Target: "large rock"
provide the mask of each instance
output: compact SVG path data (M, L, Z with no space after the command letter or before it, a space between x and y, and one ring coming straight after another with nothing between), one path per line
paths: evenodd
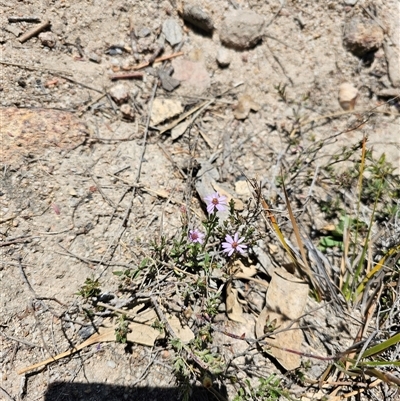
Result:
M384 38L384 34L380 26L373 21L369 20L362 20L357 18L353 18L346 23L344 29L343 41L346 48L358 57L362 57L367 53L378 50L381 46Z
M39 158L45 153L46 149L52 148L57 151L70 150L75 148L84 143L88 132L85 124L72 113L50 109L34 109L10 107L6 108L0 108L0 134L1 142L0 165L12 165L16 167L20 165L25 158Z
M264 20L262 16L252 11L235 11L228 13L222 25L220 33L220 40L225 46L235 48L241 50L253 47L260 41L263 35Z

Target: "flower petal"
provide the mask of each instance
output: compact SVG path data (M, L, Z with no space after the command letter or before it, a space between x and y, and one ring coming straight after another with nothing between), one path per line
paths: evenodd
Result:
M231 244L235 241L234 240L230 235L226 235L225 240L230 244Z

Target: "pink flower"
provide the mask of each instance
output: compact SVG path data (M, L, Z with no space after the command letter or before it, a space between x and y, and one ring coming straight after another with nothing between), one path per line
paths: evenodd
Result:
M245 253L244 252L247 247L247 245L243 244L244 238L239 238L239 234L235 233L233 239L230 235L226 235L225 240L226 242L222 242L223 252L226 252L230 257L235 251L241 254Z
M193 243L197 243L202 244L204 240L204 237L205 235L197 229L195 229L189 231L189 241Z
M204 199L207 203L207 212L210 214L214 212L215 211L222 211L226 210L227 204L227 197L219 195L219 193L217 192L215 193L204 198Z

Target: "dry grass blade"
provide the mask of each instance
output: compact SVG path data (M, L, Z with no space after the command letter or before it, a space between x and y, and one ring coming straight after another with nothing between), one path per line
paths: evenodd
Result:
M267 203L261 194L261 189L255 180L248 180L249 184L250 184L254 191L253 196L255 200L260 202L264 212L263 216L266 221L270 223L277 236L279 241L286 251L293 263L297 266L298 262L297 259L292 251L286 242L285 239L273 214Z
M366 275L364 279L357 288L357 295L360 296L368 284L373 278L384 266L384 264L388 258L389 258L396 253L400 251L400 244L398 244L398 245L392 248L382 257L374 268Z
M283 189L287 208L297 242L302 258L302 263L297 263L298 268L300 269L302 274L304 274L309 278L310 282L315 290L317 291L318 297L320 300L322 297L322 292L320 287L316 280L308 262L305 251L304 246L298 226L291 207L290 203L284 183L283 184Z

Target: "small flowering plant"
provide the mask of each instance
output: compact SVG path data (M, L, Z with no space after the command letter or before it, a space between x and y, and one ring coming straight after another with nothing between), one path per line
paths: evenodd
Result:
M207 203L207 212L210 214L214 213L218 211L224 211L226 210L228 205L227 202L227 197L223 196L222 196L217 192L214 193L204 198L204 199Z
M196 229L189 231L189 241L192 243L196 243L203 244L204 240L205 234Z
M223 252L227 253L229 257L230 256L235 252L239 253L240 254L244 254L247 247L243 242L246 239L242 238L239 238L239 234L236 232L232 238L230 235L226 235L225 240L225 241L227 241L222 243Z
M186 208L181 209L182 230L179 237L175 240L171 249L166 252L173 261L174 265L181 270L188 270L195 274L201 270L208 272L216 268L222 268L226 263L226 259L239 258L248 254L249 249L256 238L254 238L254 230L250 221L254 215L248 212L238 212L235 208L235 204L233 200L228 201L227 197L217 192L214 192L204 198L206 205L207 217L201 222L201 226L190 220ZM220 211L227 212L223 217L219 213Z

